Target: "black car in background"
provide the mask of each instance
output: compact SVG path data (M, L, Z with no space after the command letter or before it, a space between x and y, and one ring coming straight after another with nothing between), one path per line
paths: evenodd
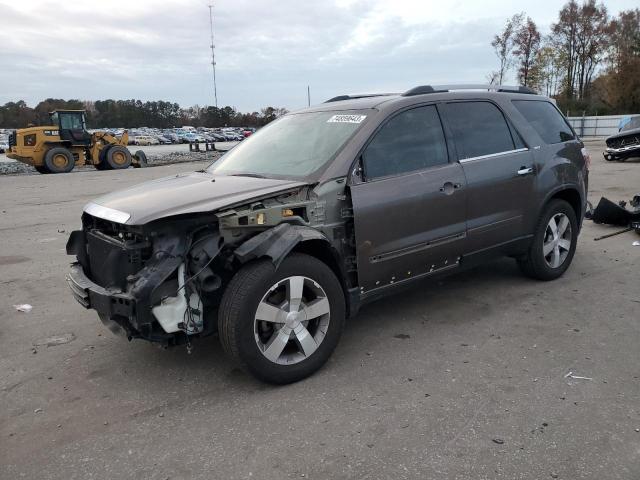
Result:
M606 138L606 150L603 154L605 159L609 161L623 161L632 157L640 157L640 116L634 116L620 129L619 133Z

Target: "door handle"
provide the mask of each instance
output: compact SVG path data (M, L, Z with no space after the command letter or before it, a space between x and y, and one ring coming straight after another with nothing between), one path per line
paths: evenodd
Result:
M533 167L528 167L522 166L517 172L518 175L522 176L527 175L533 173Z
M439 191L444 194L449 195L453 194L455 190L460 189L462 185L459 183L445 182L442 187L440 187Z

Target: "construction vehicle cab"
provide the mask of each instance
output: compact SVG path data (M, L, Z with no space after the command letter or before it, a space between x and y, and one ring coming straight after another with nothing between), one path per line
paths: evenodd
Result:
M72 142L72 144L80 144L91 145L91 135L86 129L85 112L80 110L58 110L51 113L51 123L57 125L59 130L61 140Z
M50 124L46 126L32 127L17 130L9 139L8 157L33 166L39 173L63 173L71 171L75 166L89 164L100 170L146 166L146 157L143 151L138 151L133 155L127 150L128 134L126 130L120 138L107 132L97 132L91 133L86 130L85 110L56 110L50 113Z

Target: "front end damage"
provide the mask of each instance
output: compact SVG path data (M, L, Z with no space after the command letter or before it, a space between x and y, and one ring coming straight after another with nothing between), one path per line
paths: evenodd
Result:
M122 331L130 338L139 338L171 344L180 342L180 331L189 335L204 333L204 314L207 295L214 292L222 284L219 276L213 273L213 262L220 252L222 241L215 222L210 223L203 219L184 219L164 225L129 226L89 215L85 213L83 217L83 230L72 232L67 245L67 253L76 256L78 262L72 263L67 281L76 300L86 308L95 309L104 323L113 331Z
M297 244L310 240L325 242L329 249L336 249L336 258L341 258L352 245L343 219L325 216L325 204L317 198L310 188L306 187L219 211L162 218L143 225L128 225L125 218L115 218L102 212L98 218L95 208L86 208L82 218L82 230L72 232L67 245L67 253L76 257L67 276L67 281L76 300L86 308L96 310L101 320L115 333L124 333L129 339L139 338L168 345L188 343L192 337L209 335L216 332L218 308L225 286L242 264L258 257L269 257L276 266Z

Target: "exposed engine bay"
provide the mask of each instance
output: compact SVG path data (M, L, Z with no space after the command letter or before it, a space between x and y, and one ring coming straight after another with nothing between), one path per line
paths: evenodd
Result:
M353 233L347 218L325 218L325 201L320 201L311 187L304 187L217 212L192 214L157 219L145 225L130 225L91 215L97 208L86 208L82 218L82 230L72 232L67 245L67 253L77 258L67 279L76 300L85 307L97 310L102 321L114 332L123 333L129 338L140 338L168 345L188 343L191 336L208 336L217 330L217 311L225 286L242 264L259 257L269 257L276 265L297 245L308 240L322 241L329 249L336 249L346 258L351 257L354 246ZM325 183L325 188L335 188L336 203L347 203L347 198L340 194L344 190L343 181ZM342 266L347 278L347 266ZM356 283L354 270L351 275Z

